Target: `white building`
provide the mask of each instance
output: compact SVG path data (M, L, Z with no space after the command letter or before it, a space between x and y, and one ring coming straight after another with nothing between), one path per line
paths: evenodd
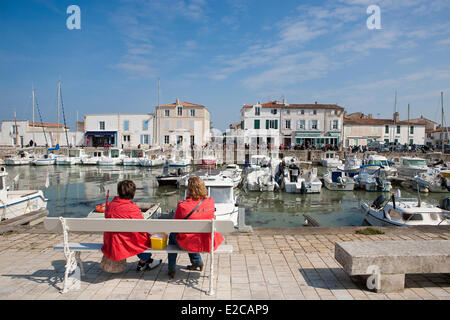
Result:
M74 146L82 145L83 141L83 132L69 131L70 127L65 127L60 124L35 122L34 125L32 122L24 120L7 120L1 122L0 141L0 146L16 146L23 147L29 145L32 140L37 146L45 146L54 147L57 143L62 147L69 145Z
M151 146L154 141L154 115L149 113L144 114L93 114L85 115L84 120L84 130L85 134L84 139L84 145L91 147L102 147L107 144L118 147L137 147L138 145L145 146Z

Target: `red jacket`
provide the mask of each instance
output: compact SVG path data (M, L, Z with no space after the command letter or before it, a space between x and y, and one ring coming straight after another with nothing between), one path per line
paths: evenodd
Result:
M148 233L128 232L104 232L104 244L101 250L105 256L112 260L117 261L122 260L141 253L151 247L150 235ZM130 200L115 197L112 202L108 204L105 214L105 218L120 219L143 219L143 216L140 210L136 204Z
M185 250L192 252L211 252L211 233L198 233L194 234L178 233L177 238L178 245ZM209 220L214 219L215 213L215 206L213 198L206 198L203 202L189 218L193 220ZM196 207L200 200L195 200L192 198L187 198L186 200L178 203L174 219L183 219ZM214 251L223 242L224 238L220 233L214 233Z

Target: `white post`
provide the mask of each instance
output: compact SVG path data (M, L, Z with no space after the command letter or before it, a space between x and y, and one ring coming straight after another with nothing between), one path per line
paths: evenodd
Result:
M214 237L215 227L214 225L215 219L212 219L211 222L212 227L211 238L211 251L210 255L211 259L210 266L210 286L209 290L208 295L214 295L214 291L213 287L214 281Z

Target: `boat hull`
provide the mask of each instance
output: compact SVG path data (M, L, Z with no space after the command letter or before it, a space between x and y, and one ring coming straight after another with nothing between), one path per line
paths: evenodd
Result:
M8 200L0 203L0 216L2 219L11 219L37 210L46 209L48 200L43 195L42 191L34 190L23 190L19 191L8 191Z

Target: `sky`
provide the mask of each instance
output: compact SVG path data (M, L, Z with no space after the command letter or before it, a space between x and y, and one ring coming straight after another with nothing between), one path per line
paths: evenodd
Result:
M61 81L64 112L67 125L74 129L76 119L82 120L85 114L112 113L153 113L158 102L158 79L160 79L160 104L174 103L176 99L206 106L211 112L212 125L221 130L240 120L242 105L286 99L288 103L302 104L311 103L337 104L345 108L348 113L363 112L377 117L392 118L397 90L397 108L401 119L407 120L409 103L411 118L422 116L440 122L440 93L444 92L444 110L449 115L450 75L450 0L336 0L332 1L210 0L0 0L0 120L13 120L15 109L19 120L32 120L32 86L36 93L36 100L43 122L57 122L57 82ZM73 13L66 10L71 4L80 7L80 29L68 29L67 22ZM372 5L379 6L380 29L368 28L367 21L374 13L366 10ZM35 120L41 121L36 108ZM450 116L444 125L450 125Z

